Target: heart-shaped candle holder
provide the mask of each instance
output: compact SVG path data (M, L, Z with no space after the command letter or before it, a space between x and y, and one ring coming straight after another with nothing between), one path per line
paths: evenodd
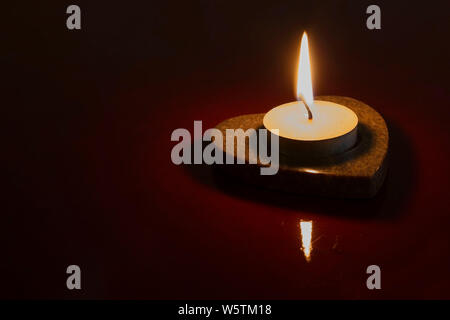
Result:
M305 160L295 159L286 155L280 149L279 170L275 175L260 175L260 169L262 165L258 158L257 164L249 164L248 158L252 152L246 143L246 164L216 165L222 170L249 183L293 193L350 198L371 198L377 193L384 181L387 170L387 159L389 140L388 130L385 122L379 113L364 103L352 98L336 96L322 96L315 99L333 102L346 106L355 112L358 117L358 141L353 148L335 156L325 158ZM256 130L263 128L263 120L264 114L249 114L227 119L216 126L222 133L224 138L223 145L218 146L220 150L226 154L226 129L241 129L246 130L252 128ZM234 145L234 156L236 161L237 145Z

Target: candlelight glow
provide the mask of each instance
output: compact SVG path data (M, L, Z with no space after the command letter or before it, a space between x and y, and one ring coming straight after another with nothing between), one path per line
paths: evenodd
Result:
M306 101L306 103L311 110L312 113L314 113L314 99L312 87L311 73L308 42L308 37L305 31L302 37L299 56L297 78L297 99Z
M311 243L312 235L312 221L300 221L301 240L302 242L302 251L304 252L305 258L309 263L310 259L312 248L312 241Z

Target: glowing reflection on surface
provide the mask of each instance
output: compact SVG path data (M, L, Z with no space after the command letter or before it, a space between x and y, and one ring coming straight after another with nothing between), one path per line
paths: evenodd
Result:
M304 253L307 262L309 262L311 258L312 244L311 240L312 238L312 221L300 221L301 240L302 244L302 250Z
M314 174L319 173L319 171L312 169L305 169L304 171L309 173L313 173Z

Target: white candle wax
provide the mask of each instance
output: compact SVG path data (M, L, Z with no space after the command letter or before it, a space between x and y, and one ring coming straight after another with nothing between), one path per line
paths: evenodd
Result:
M344 106L332 102L315 100L314 103L314 111L312 119L308 119L305 106L302 102L297 101L281 105L270 110L264 117L263 121L264 127L273 133L273 130L277 128L280 139L280 152L286 154L311 158L318 157L328 156L343 152L349 149L355 145L357 140L357 133L358 117L352 110Z
M344 106L332 102L315 100L314 103L315 110L313 119L309 120L304 112L305 108L303 102L296 101L284 104L270 110L264 117L264 125L268 130L275 129L279 130L279 136L290 139L312 141L330 139L338 137L346 134L353 130L357 125L358 119L355 113L350 109Z

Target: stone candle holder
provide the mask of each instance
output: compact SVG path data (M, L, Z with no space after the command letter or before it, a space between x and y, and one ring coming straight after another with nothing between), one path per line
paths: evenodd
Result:
M387 170L387 159L389 139L388 129L384 120L379 113L364 103L352 98L336 96L322 96L315 99L338 103L352 109L358 117L358 140L354 147L342 153L328 157L303 159L284 154L280 144L279 172L274 175L260 175L260 167L263 166L258 159L257 164L248 164L248 142L246 146L246 164L218 165L217 167L229 174L243 181L269 188L293 193L348 198L369 198L375 196L383 183ZM263 113L244 115L228 119L218 124L216 128L222 131L224 138L223 145L217 147L226 154L226 129L240 129L246 130L252 128L256 130L263 128ZM237 153L235 144L234 158Z

